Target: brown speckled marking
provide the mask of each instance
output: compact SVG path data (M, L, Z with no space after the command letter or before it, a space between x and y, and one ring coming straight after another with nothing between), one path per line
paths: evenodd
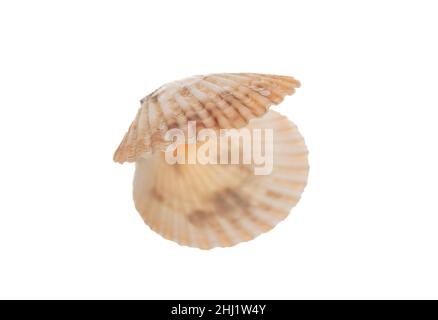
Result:
M155 187L151 189L151 194L154 199L161 203L164 202L164 197L160 192L159 193Z
M190 223L197 227L201 227L205 226L208 222L209 217L211 214L203 210L197 209L193 211L188 215L188 219Z
M179 91L180 95L184 97L190 96L191 94L190 90L186 87L184 87L180 90Z
M172 129L179 128L179 126L176 121L175 119L171 119L167 124L169 130Z
M216 210L215 211L229 223L234 227L244 240L249 240L253 238L253 235L241 225L240 217L241 217L240 212L249 208L249 203L245 202L244 199L237 201L233 201L235 196L233 196L236 192L229 188L226 188L213 195L212 200Z
M189 222L194 226L198 228L202 228L209 227L214 230L220 241L224 245L228 246L232 244L231 240L225 233L223 229L218 220L218 212L208 212L200 209L196 209L189 214L188 217Z
M224 192L231 198L232 198L237 205L243 209L246 209L250 207L250 205L249 201L241 197L241 195L237 192L229 188L226 188Z
M231 210L232 208L229 203L226 202L226 200L222 191L219 191L212 196L212 201L215 207L218 211L223 212L227 212Z

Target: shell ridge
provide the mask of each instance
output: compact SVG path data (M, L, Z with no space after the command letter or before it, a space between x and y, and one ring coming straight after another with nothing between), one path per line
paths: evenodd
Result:
M258 100L254 99L247 93L252 90L248 87L247 87L242 83L237 82L232 80L225 76L221 76L220 78L225 79L229 81L234 84L234 90L230 92L244 105L256 116L259 116L266 112L267 109L272 103L267 102L267 104L263 104ZM246 87L246 90L242 89ZM264 98L266 97L261 96Z
M234 115L240 118L241 118L237 127L241 127L242 125L242 119L245 124L246 125L253 117L254 119L254 114L251 112L249 108L240 103L241 106L236 106L236 103L234 103L232 94L230 90L225 90L221 93L216 93L216 96L225 103L226 103L228 107L232 110L234 110L230 113L236 114ZM206 79L205 82L209 83L213 83L215 85L217 84L215 83L210 80L212 79ZM227 118L231 119L232 115L228 116L226 114ZM225 114L225 109L224 112Z
M209 82L205 81L199 83L199 90L207 90L209 93L205 92L217 111L216 118L217 123L218 123L220 128L228 128L232 127L232 122L237 120L240 116L240 121L244 121L244 118L225 100L220 97L218 92L214 91L208 91L209 89L204 84ZM229 109L231 111L225 111Z

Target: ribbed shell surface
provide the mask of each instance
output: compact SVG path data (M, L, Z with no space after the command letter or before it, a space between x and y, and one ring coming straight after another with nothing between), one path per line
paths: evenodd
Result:
M137 160L134 182L134 199L136 207L147 225L165 238L183 245L204 249L232 246L243 241L248 241L271 229L288 216L291 209L298 202L306 184L308 172L307 149L303 139L296 126L285 117L272 110L262 117L251 121L248 126L249 129L273 129L273 171L268 175L254 175L254 165L222 165L218 164L196 165L181 164L171 165L164 160L163 152L156 152L150 157L143 157Z
M265 74L245 73L224 73L197 76L169 83L161 87L141 100L141 106L135 118L114 155L114 161L121 163L128 162L134 162L145 154L150 154L171 144L163 138L168 129L179 128L186 131L188 121L195 121L198 128L226 129L231 128L241 128L247 125L251 119L263 116L272 104L279 104L285 96L293 93L300 83L291 77Z

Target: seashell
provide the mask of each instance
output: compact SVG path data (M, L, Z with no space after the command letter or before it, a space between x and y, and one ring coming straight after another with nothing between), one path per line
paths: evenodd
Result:
M169 143L164 139L164 134L170 129L175 128L186 129L188 121L196 121L199 128L225 129L230 128L241 128L247 125L250 120L261 116L266 113L272 104L280 104L286 95L293 94L301 84L291 77L248 73L230 74L223 73L203 76L196 76L164 85L141 100L141 107L138 111L137 115L114 155L114 161L121 163L128 162L135 162L138 158L146 153L150 154L159 149L163 150Z
M115 162L136 161L133 195L136 209L149 227L160 235L181 245L205 249L233 246L241 242L248 241L271 229L286 217L299 200L307 182L308 170L307 149L303 138L294 124L279 113L268 109L270 105L280 103L285 95L293 93L299 82L289 77L254 74L220 74L194 77L165 85L143 99L137 116L114 156ZM272 167L269 174L256 175L261 164L253 159L249 162L242 161L249 152L242 143L228 149L218 144L218 154L213 156L217 163L171 164L166 157L168 153L162 152L173 143L165 138L169 129L177 128L188 135L187 123L192 120L196 120L196 129L209 128L213 132L234 129L234 133L241 139L247 131L253 147L262 146L266 155L272 150ZM185 161L208 142L196 140L194 144L178 144L175 151L185 151ZM224 152L229 160L234 151L240 162L221 164L219 159ZM260 133L271 130L272 136Z

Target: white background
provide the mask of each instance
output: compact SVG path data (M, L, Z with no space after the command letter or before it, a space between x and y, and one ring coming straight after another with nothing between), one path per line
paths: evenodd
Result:
M0 5L0 298L7 298L343 298L438 298L438 216L437 87L438 83L437 8L432 1L161 1L2 1ZM182 247L161 238L146 227L134 208L131 195L133 164L118 165L112 162L112 155L136 113L141 98L166 82L193 75L214 72L255 72L291 75L302 81L302 88L276 109L289 116L298 125L308 144L311 168L308 186L300 202L286 221L255 240L232 248L204 251Z

